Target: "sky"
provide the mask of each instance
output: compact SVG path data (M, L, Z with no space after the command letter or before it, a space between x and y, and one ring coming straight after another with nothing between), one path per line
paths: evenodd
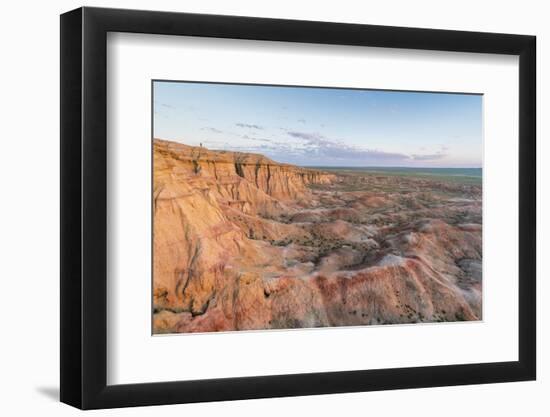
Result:
M154 137L212 149L260 153L276 161L304 166L395 167L482 167L482 96L478 95L327 88L154 81L153 87Z

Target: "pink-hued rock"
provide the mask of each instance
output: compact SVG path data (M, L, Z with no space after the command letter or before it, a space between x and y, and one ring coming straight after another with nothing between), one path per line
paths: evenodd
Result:
M154 145L153 329L155 333L196 332L448 321L481 319L481 186L448 183L409 177L323 172L275 162L261 155L210 150L156 139Z

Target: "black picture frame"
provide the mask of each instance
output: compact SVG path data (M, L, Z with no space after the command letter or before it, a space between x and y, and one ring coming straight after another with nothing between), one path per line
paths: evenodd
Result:
M105 408L351 392L534 380L536 376L536 119L536 38L532 36L272 19L83 7L61 15L61 310L61 401L82 409ZM504 362L265 376L107 386L107 180L106 41L108 32L122 32L345 45L517 55L519 62L519 361Z

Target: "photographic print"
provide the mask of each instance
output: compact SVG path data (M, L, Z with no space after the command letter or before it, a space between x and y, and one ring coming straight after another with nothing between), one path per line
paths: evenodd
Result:
M152 308L153 334L162 334L475 321L482 320L482 95L476 94L192 82L154 80L152 84L152 149L153 293Z

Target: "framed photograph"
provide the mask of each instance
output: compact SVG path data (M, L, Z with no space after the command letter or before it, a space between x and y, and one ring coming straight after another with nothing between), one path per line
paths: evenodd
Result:
M93 8L84 7L61 15L61 401L85 409L534 380L536 375L535 37L531 36L227 16Z

